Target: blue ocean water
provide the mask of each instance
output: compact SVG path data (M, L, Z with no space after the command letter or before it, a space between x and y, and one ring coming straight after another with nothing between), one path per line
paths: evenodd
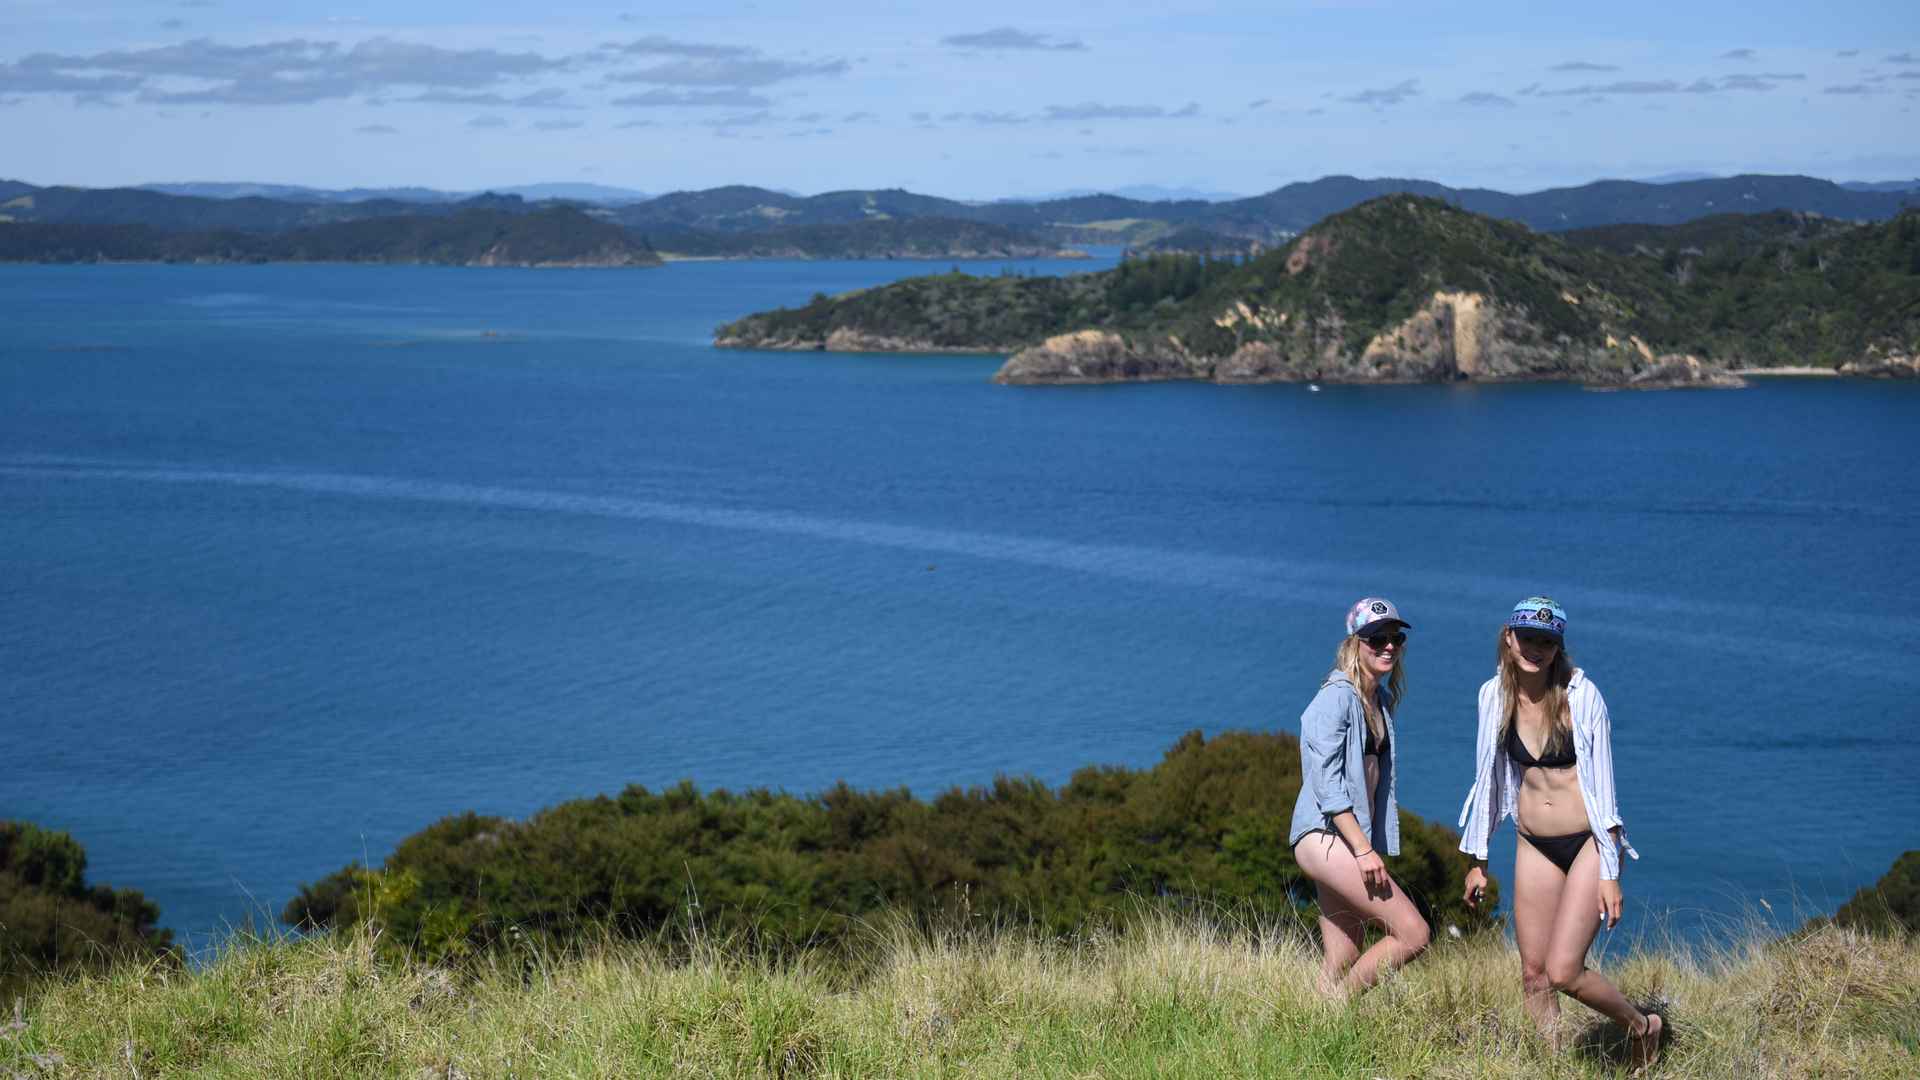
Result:
M145 890L190 940L272 916L297 887L462 809L510 815L636 783L818 790L837 780L931 792L1015 772L1057 783L1088 763L1148 766L1186 730L1292 729L1330 659L1346 604L1364 592L1391 595L1416 625L1400 726L1403 805L1451 825L1471 771L1474 690L1490 671L1498 620L1518 598L1545 590L1570 609L1572 649L1611 703L1623 809L1641 860L1626 871L1630 920L1694 937L1757 915L1782 923L1835 906L1920 840L1914 698L1920 687L1920 479L1910 465L1920 386L1829 380L1763 382L1746 391L1600 395L1565 386L1003 388L987 381L999 359L713 351L711 328L745 312L927 271L924 263L682 263L647 272L355 267L0 267L0 814L72 831L90 850L92 878ZM1087 264L1033 263L969 269L1052 274ZM1511 868L1511 831L1494 850L1498 875Z

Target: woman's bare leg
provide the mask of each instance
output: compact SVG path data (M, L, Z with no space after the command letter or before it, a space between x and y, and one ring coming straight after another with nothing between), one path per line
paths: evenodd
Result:
M1558 1050L1557 1026L1560 1015L1558 997L1548 973L1548 965L1555 926L1567 878L1554 863L1521 837L1517 843L1514 879L1513 920L1516 944L1520 954L1525 1007L1541 1032Z
M1362 927L1372 921L1385 926L1386 935L1358 957L1347 971L1343 983L1350 992L1372 986L1383 969L1401 966L1423 951L1431 938L1427 923L1398 883L1390 880L1387 890L1370 894L1353 855L1342 841L1316 832L1305 837L1295 848L1296 863L1316 884L1320 897L1332 893L1338 902L1333 914L1337 922L1350 925L1357 919ZM1357 933L1349 938L1358 941Z
M1650 1027L1647 1016L1631 1004L1602 974L1586 967L1585 958L1599 928L1599 855L1591 843L1583 848L1566 876L1547 957L1546 972L1554 989L1571 995L1594 1010L1613 1019L1632 1036L1658 1037L1658 1020Z
M1324 996L1341 997L1345 995L1344 977L1362 953L1366 920L1365 913L1353 909L1335 890L1316 884L1316 893L1320 911L1318 922L1323 944L1323 961L1317 987Z

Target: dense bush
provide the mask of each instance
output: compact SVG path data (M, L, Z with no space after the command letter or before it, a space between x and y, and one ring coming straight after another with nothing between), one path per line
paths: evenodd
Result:
M354 865L302 889L282 918L301 927L342 927L377 919L391 940L439 956L486 947L512 932L566 939L607 925L635 937L686 929L750 938L774 949L845 944L860 936L862 918L897 912L927 923L1016 922L1066 934L1147 904L1218 906L1253 915L1286 915L1307 910L1313 896L1287 847L1287 829L1300 780L1297 742L1290 736L1230 732L1207 741L1196 731L1180 739L1152 769L1087 768L1057 790L1032 779L1009 778L920 800L903 790L863 792L841 785L810 799L765 791L700 793L687 783L658 793L631 786L619 795L564 803L520 823L470 814L446 819L403 841L379 871ZM1458 903L1466 864L1451 831L1403 813L1403 852L1393 867L1409 889L1432 903L1438 922L1472 929L1486 921Z
M1878 882L1860 890L1836 912L1832 921L1840 925L1858 929L1897 934L1920 935L1920 850L1910 850L1901 855Z
M86 884L87 857L82 846L64 832L48 831L23 822L0 821L0 989L9 988L21 979L38 973L101 969L116 960L131 957L173 957L171 932L157 927L158 907L136 890Z

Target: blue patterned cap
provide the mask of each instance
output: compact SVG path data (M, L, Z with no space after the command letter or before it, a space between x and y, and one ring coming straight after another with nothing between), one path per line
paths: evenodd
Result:
M1516 605L1506 620L1506 627L1514 629L1527 629L1550 633L1558 637L1564 637L1568 615L1554 599L1542 596L1532 596Z

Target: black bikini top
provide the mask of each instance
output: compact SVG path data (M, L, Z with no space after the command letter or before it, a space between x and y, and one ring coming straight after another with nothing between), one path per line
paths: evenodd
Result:
M1390 739L1390 735L1383 733L1377 740L1370 726L1365 736L1363 754L1367 756L1376 756L1386 752Z
M1565 750L1536 759L1525 745L1519 735L1516 724L1508 727L1506 737L1505 747L1510 758L1522 767L1563 768L1574 766L1577 760L1576 755L1570 744Z

